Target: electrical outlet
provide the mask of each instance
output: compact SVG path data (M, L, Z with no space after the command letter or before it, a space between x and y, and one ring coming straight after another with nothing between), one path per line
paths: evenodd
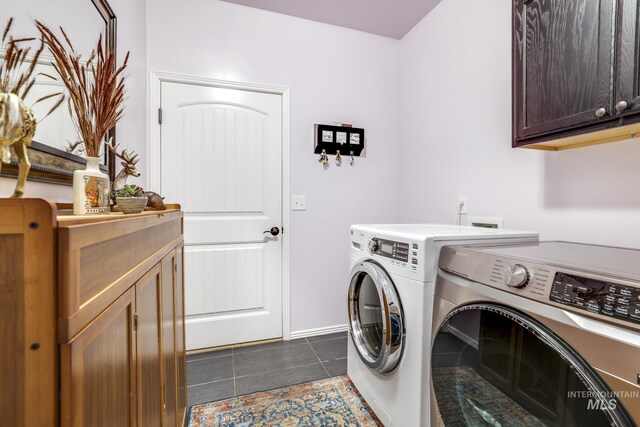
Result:
M466 196L460 196L458 202L458 212L461 214L468 214L468 201Z
M306 210L306 196L292 196L292 210L297 211L302 211Z

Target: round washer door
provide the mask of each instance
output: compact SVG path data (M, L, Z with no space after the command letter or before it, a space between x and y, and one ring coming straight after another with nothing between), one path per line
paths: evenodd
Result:
M610 389L597 373L573 348L541 322L513 308L493 303L476 302L459 307L450 312L440 327L433 344L431 356L433 396L439 424L448 425L578 426L601 427L618 426L622 427L634 425L614 390ZM592 345L598 346L596 334Z
M364 363L372 370L379 373L391 372L399 362L403 351L405 336L404 317L399 296L391 278L381 266L373 261L364 261L357 264L352 271L348 297L350 334L357 352Z

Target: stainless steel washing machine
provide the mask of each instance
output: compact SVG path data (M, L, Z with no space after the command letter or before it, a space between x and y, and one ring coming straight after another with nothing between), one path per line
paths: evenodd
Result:
M431 349L432 425L633 426L640 423L640 250L560 242L541 242L536 244L505 246L445 246L441 252L434 304L433 339Z

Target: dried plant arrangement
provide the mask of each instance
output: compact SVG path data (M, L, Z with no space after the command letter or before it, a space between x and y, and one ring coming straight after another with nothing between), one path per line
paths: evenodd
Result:
M22 197L24 193L24 185L31 166L28 156L27 147L31 145L38 122L30 106L25 105L24 100L35 84L37 75L42 75L53 78L42 73L34 75L38 60L45 44L41 43L39 49L31 56L31 46L23 47L29 42L36 38L15 38L9 34L14 20L10 17L0 40L0 163L11 163L10 147L12 146L18 159L18 177L13 197ZM61 97L45 116L50 114L64 101L64 95L59 92L39 98L35 103L57 96Z
M125 94L124 77L123 73L128 63L129 52L126 56L122 65L117 68L115 52L104 52L101 35L95 48L85 62L76 50L64 30L60 27L64 43L43 23L36 21L37 27L41 34L42 40L47 46L54 58L52 64L69 93L68 102L69 111L74 121L83 144L86 155L90 157L98 157L106 135L123 116L123 102Z
M40 56L44 49L44 42L41 42L39 48L31 55L31 46L23 47L25 43L37 40L33 37L17 38L16 40L10 33L14 18L10 18L3 32L0 44L0 93L13 94L17 96L24 101L36 82L36 77L43 76L52 80L56 80L55 77L45 73L40 73L34 74ZM45 117L50 114L61 105L64 100L64 93L53 93L40 98L33 103L35 104L50 98L56 97L60 98L47 113Z

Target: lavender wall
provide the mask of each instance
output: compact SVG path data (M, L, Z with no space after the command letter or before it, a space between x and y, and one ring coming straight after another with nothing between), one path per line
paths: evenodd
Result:
M510 31L511 1L472 2L464 0L444 0L400 42L400 120L406 152L411 154L403 157L403 180L418 184L420 189L404 187L401 199L402 221L452 222L455 217L458 196L468 196L470 215L505 217L505 227L540 231L542 239L560 239L640 248L640 144L634 140L559 152L542 152L510 148L511 128Z
M148 64L150 70L289 87L291 91L291 195L307 195L307 211L292 212L291 282L292 331L346 324L345 294L348 277L349 225L358 222L388 222L397 220L400 154L396 149L400 143L398 132L398 41L342 28L214 0L185 0L178 6L170 0L147 2ZM332 163L328 170L323 170L313 152L313 124L347 121L366 129L367 157L358 159L354 168L346 164L339 168Z

